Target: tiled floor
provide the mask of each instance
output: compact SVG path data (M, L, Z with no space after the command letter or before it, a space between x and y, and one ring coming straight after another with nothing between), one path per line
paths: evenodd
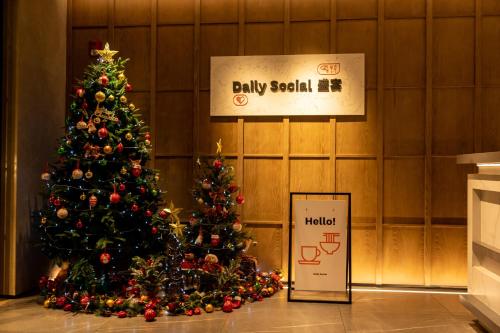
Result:
M242 333L247 332L315 332L325 333L336 332L392 332L403 333L432 332L443 333L484 332L474 321L474 317L458 302L458 295L397 293L386 293L365 291L353 293L353 305L347 305L306 303L286 303L286 289L269 299L246 305L230 314L219 312L192 317L180 316L164 316L151 323L146 323L142 317L122 319L97 317L92 315L67 313L63 311L46 309L35 303L34 297L0 301L0 332L66 332L215 332L219 333L226 332Z

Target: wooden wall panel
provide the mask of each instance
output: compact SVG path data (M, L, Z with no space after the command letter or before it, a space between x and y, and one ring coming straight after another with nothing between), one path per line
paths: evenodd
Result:
M447 158L434 157L432 163L432 190L431 194L432 202L432 222L443 224L466 224L467 210L467 200L466 193L463 189L467 187L467 174L475 173L475 167L471 166L457 165L455 157Z
M245 55L266 55L281 54L283 53L284 25L279 23L253 23L245 25Z
M383 264L383 284L397 284L420 285L424 285L424 233L423 227L415 226L410 227L388 226L384 226L383 235L383 253L384 257Z
M352 192L352 210L353 222L375 222L377 202L377 164L375 160L357 160L341 159L336 161L336 183L337 191L344 192Z
M158 19L158 24L177 24L194 23L195 13L195 1L179 0L155 0L158 1L157 11Z
M164 193L163 198L167 204L172 200L176 207L183 208L181 216L185 217L189 215L189 211L193 206L193 199L190 190L193 184L193 162L191 158L177 158L173 159L157 159L155 167L160 171L160 179L159 183Z
M108 10L108 1L100 1L78 0L72 0L72 8L68 7L69 10L73 9L71 14L72 22L72 27L85 26L107 26Z
M193 115L192 111L193 105L193 94L190 92L162 92L157 94L156 125L158 129L156 136L157 140L156 151L157 154L192 154L193 150Z
M210 92L200 92L200 107L199 120L200 131L198 141L198 146L201 153L212 154L216 151L216 143L218 139L222 139L223 145L223 150L224 154L235 154L237 151L237 121L231 117L222 117L210 118Z
M452 155L470 153L474 152L474 131L470 128L474 121L474 90L471 88L457 88L455 89L436 89L433 93L433 116L432 129L433 133L432 140L432 153L438 155Z
M150 86L150 43L150 28L135 27L133 28L117 28L115 31L115 48L119 50L119 56L123 58L128 58L130 59L126 66L126 75L134 90L149 90Z
M373 18L377 17L377 0L337 0L337 19L350 19L369 18Z
M244 159L244 177L243 184L244 194L246 198L245 205L243 205L243 221L280 221L281 219L283 200L282 196L281 171L281 161L268 159Z
M376 281L376 267L377 249L376 245L377 241L377 237L375 229L375 226L363 226L353 225L352 230L352 279L358 283L365 283L374 284Z
M158 28L158 42L157 57L158 61L157 68L157 86L158 90L168 90L193 89L193 59L194 55L193 46L194 30L193 26L162 26Z
M419 89L396 89L394 90L386 90L384 98L384 152L386 156L424 155L425 141L424 137L425 125L425 95L423 90Z
M433 3L433 14L436 16L473 16L475 11L475 0L433 0L432 5Z
M500 2L499 2L496 0L482 0L482 13L486 15L500 15Z
M306 1L300 0L290 0L290 21L299 21L322 20L328 20L330 17L330 0L310 0Z
M336 123L336 153L339 155L352 155L375 155L376 153L377 136L376 132L377 128L376 91L373 90L366 90L366 115L361 117L356 116L348 117L339 117Z
M435 65L433 69L433 82L437 85L472 85L474 82L474 18L440 18L433 21L433 64Z
M482 151L495 151L500 150L500 111L499 113L500 105L500 88L487 88L483 90L483 96L482 103L483 107L482 112L482 144L483 142Z
M151 124L155 152L151 164L162 171L162 186L178 206L191 207L192 157L214 153L216 140L223 138L224 152L231 155L227 162L234 167L247 200L242 210L242 218L253 229L260 244L250 252L259 255L262 269L286 268L288 209L288 192L292 190L349 191L353 193L353 282L440 285L459 285L465 282L465 271L456 268L463 264L464 256L459 245L465 234L463 225L466 175L473 169L454 165L454 155L459 153L500 150L500 66L497 58L500 51L500 19L500 5L495 0L404 0L137 0L72 0L70 19L70 78L81 75L84 67L95 59L88 56L88 43L92 40L110 41L123 57L131 57L126 73L135 88L128 98L141 109L146 122ZM237 55L331 53L366 53L366 117L329 117L209 118L209 57L215 55Z
M238 1L230 0L201 0L201 23L221 23L238 22Z
M332 139L330 129L328 118L314 117L296 117L291 119L290 124L290 154L330 154L330 143Z
M434 226L432 229L431 272L431 284L438 286L463 286L467 284L467 231L466 227L438 227Z
M260 270L267 271L281 268L282 258L282 233L280 228L273 226L246 225L245 230L251 233L257 242L256 245L249 248L248 254L257 257Z
M384 0L384 12L386 18L404 18L425 17L426 7L426 0L407 0L403 1L397 0Z
M423 181L424 175L424 160L419 158L414 158L410 159L402 159L384 160L384 223L423 223L424 211L424 185Z
M290 192L332 192L332 187L330 165L329 160L305 159L292 159L290 162Z
M115 2L115 25L120 26L124 25L128 26L133 25L149 25L151 21L151 0L120 0Z
M413 20L387 20L385 23L384 34L384 82L385 86L394 87L422 87L425 82L425 19L415 19ZM409 41L411 41L411 47L400 47Z
M200 76L201 78L200 89L210 89L210 56L233 56L238 54L238 26L235 24L211 24L209 25L202 25L200 28Z
M495 16L493 17L486 17L482 18L482 29L483 33L481 37L481 43L484 45L482 54L481 65L482 65L481 72L483 85L496 85L500 84L500 62L498 56L500 49L500 17Z
M290 54L324 54L329 53L330 47L330 23L326 21L318 21L316 22L294 22L290 24Z
M245 121L244 128L244 154L281 154L283 150L283 144L282 140L283 134L283 126L282 122L277 121L277 118L265 117L260 119L256 118L251 118L251 120Z
M376 87L377 79L377 20L349 20L347 21L339 21L337 24L337 53L365 53L366 88L371 88Z
M284 17L284 0L245 0L245 22L266 22L283 21Z
M83 77L83 73L88 64L93 62L97 59L89 55L89 41L99 40L105 42L107 39L108 34L107 29L93 29L82 28L80 29L73 29L72 34L71 53L71 58L72 60L70 65L71 71L69 79L72 83L77 78L81 79Z

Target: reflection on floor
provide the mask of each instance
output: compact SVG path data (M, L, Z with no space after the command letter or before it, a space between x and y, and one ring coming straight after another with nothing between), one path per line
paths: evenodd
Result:
M122 319L97 317L92 315L73 314L58 310L46 309L35 303L34 297L11 300L0 301L0 332L63 332L67 333L76 332L225 332L239 333L248 332L318 332L322 333L339 332L389 332L406 333L429 332L443 333L484 332L474 321L474 317L460 304L457 295L392 293L371 292L367 291L353 292L353 305L347 305L306 303L286 303L286 289L271 298L246 305L230 314L219 312L194 317L178 316L174 317L168 316L159 317L154 323L146 323L142 317Z

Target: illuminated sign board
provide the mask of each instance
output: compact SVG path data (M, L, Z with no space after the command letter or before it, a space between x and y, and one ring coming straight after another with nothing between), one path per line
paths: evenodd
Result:
M364 54L317 54L313 55L242 56L211 57L211 99L210 116L267 116L324 115L365 115L365 79Z

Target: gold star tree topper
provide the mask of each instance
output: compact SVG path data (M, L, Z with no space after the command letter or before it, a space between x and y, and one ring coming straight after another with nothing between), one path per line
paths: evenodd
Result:
M102 50L97 50L97 52L100 56L105 62L112 63L113 61L113 57L116 53L120 52L118 51L110 50L109 45L109 43L106 43L104 49Z
M222 152L222 139L219 139L217 143L216 141L217 149L216 154L221 154Z
M170 223L170 227L171 227L174 233L178 238L182 238L183 234L183 230L184 226L180 223L180 219L178 215L182 210L182 208L175 208L175 207L172 201L171 200L169 207L164 209L166 212L170 214L170 219L172 223Z

